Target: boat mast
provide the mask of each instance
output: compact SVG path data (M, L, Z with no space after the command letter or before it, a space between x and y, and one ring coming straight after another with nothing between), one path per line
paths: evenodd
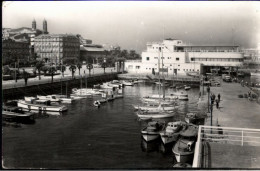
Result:
M160 52L161 52L161 47L159 46L159 56L158 56L158 75L159 75L158 79L159 78L159 99L160 99L160 95L161 95L160 89L161 89L161 82L160 82ZM159 44L160 45L160 44Z
M161 56L162 60L162 82L163 96L163 100L165 100L165 92L164 79L164 71L163 58L163 50L161 50L162 52L162 58Z

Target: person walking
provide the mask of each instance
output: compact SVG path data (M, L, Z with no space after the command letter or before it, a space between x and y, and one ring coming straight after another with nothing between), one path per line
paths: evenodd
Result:
M221 97L219 92L218 97L219 102L220 101L220 97Z
M220 100L216 99L216 107L218 110L219 106L219 101Z

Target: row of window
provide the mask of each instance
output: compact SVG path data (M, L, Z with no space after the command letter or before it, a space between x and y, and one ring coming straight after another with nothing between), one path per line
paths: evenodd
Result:
M195 71L195 69L183 69L183 71ZM128 68L129 69L133 69L133 65L129 65ZM140 69L140 66L136 66L136 69ZM146 68L146 70L151 70L152 68ZM172 70L172 68L169 68L169 70ZM155 68L153 69L157 70L157 68ZM177 70L180 71L180 69ZM199 71L199 69L196 70Z
M236 59L232 58L195 58L194 62L195 61L215 61L230 62L243 62L243 59L238 59L234 58Z
M168 57L164 58L166 57L161 57L161 59L171 59L171 57ZM150 57L146 57L146 60L149 61L150 59ZM179 61L179 57L176 57L176 61ZM154 59L158 59L158 57L154 57Z

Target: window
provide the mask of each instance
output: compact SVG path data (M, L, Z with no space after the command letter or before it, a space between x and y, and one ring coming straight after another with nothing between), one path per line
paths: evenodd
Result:
M177 56L176 61L179 61L179 57L178 58Z
M180 69L177 70L180 71Z
M191 58L191 61L195 61L194 58Z
M136 69L140 69L140 66L136 66Z
M146 60L149 61L149 57L146 57Z
M172 66L172 64L169 65Z
M133 65L129 65L128 68L129 69L133 69Z
M196 70L199 71L199 69Z
M179 64L178 66L180 66Z
M164 57L161 57L161 59L164 59Z

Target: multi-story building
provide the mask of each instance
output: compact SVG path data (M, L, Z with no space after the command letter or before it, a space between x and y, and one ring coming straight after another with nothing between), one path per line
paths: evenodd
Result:
M90 44L86 45L80 45L80 59L83 61L94 63L100 63L103 61L98 61L99 58L104 58L106 56L106 52L102 45ZM92 62L89 60L92 59Z
M41 30L37 29L37 25L35 20L32 21L32 28L24 27L12 29L10 28L3 28L2 31L2 40L9 39L11 39L17 42L25 42L25 41L29 42L30 46L27 48L30 48L30 57L34 57L34 38L39 35L44 34L48 34L47 27L47 22L44 18L43 25L43 30Z
M2 59L3 65L7 65L12 64L12 65L16 62L18 66L19 64L20 63L25 63L29 61L29 55L30 57L29 50L29 43L27 42L17 42L11 39L4 39L6 40L2 40Z
M173 75L180 74L186 74L189 72L193 72L204 73L209 72L213 69L219 69L222 67L237 67L243 65L243 54L239 50L239 46L219 46L205 45L201 46L195 45L190 45L184 44L182 40L170 39L166 39L160 42L147 43L147 50L142 53L142 61L127 61L125 64L125 70L131 73L158 73L160 68L160 72L166 72Z
M35 38L34 50L38 57L47 62L53 64L57 64L61 63L68 64L76 63L79 59L80 51L80 45L79 40L75 35L65 34L43 34L36 37Z

